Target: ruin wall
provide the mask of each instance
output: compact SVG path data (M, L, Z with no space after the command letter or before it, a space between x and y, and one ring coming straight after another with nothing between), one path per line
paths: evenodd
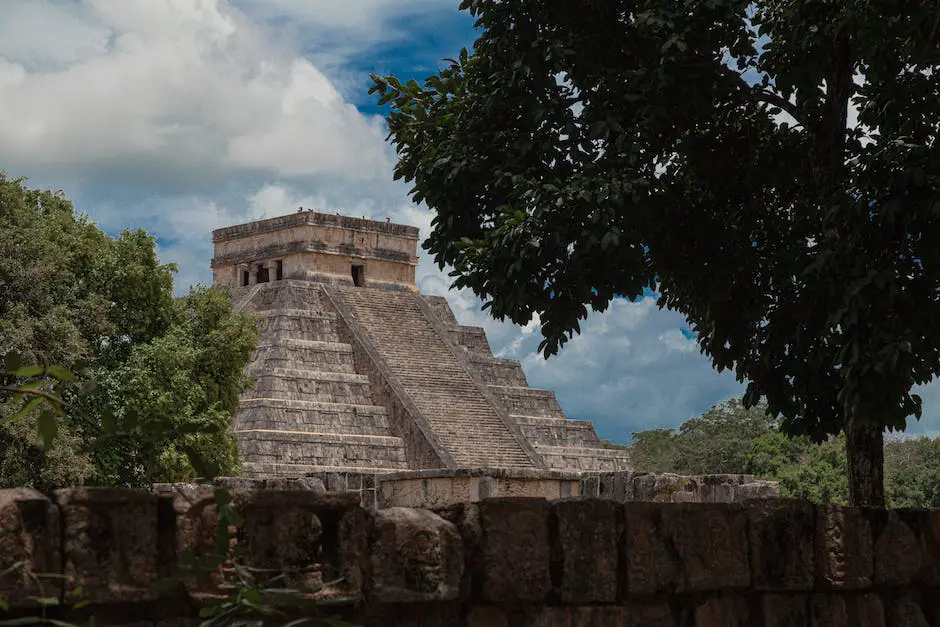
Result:
M233 490L233 503L243 518L230 536L251 566L284 576L282 585L301 592L323 612L363 626L415 625L449 627L643 627L928 626L940 621L940 510L889 511L812 505L805 502L779 499L717 504L657 503L586 499L497 498L430 509L392 508L370 512L360 507L357 495L300 490ZM199 610L218 594L218 577L184 583L159 596L152 585L178 571L183 551L203 556L216 528L216 506L211 487L189 487L163 494L117 489L65 489L48 498L29 489L0 490L0 572L17 563L39 573L58 573L64 577L47 580L42 591L16 571L0 579L0 592L12 609L0 618L23 616L38 595L67 602L90 601L85 607L56 610L56 618L81 621L94 614L101 625L196 625Z

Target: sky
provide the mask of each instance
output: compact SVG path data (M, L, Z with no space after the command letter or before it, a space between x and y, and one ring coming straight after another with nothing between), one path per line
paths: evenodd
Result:
M177 292L184 292L191 284L210 282L211 229L293 212L299 207L416 225L426 235L433 214L409 201L406 184L393 181L394 151L387 142L383 112L368 94L370 72L422 79L476 38L471 17L457 9L458 0L6 0L0 25L0 169L11 177L27 176L29 186L64 190L79 209L110 234L139 226L156 235L162 261L178 263ZM591 313L578 336L547 362L535 352L540 339L536 320L523 328L489 318L471 292L449 290L449 279L423 254L419 257L418 282L423 293L446 296L462 324L483 326L496 355L520 360L532 386L554 390L568 417L593 421L601 437L624 442L632 431L673 426L744 390L729 373L718 375L699 352L680 315L658 309L653 298L614 301L606 313ZM925 416L909 432L940 432L940 388L935 383L924 388Z

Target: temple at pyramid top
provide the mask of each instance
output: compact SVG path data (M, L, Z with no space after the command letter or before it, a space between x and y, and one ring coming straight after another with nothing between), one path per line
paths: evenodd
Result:
M242 395L233 423L246 476L260 477L367 476L405 470L446 469L500 469L593 471L630 469L626 451L604 446L589 421L567 419L552 391L530 388L519 362L493 356L483 329L459 324L445 298L420 294L415 284L419 232L412 226L303 211L214 231L213 285L231 292L235 309L259 316L261 327L259 344L245 371L255 382Z
M212 264L214 285L223 288L242 287L276 280L293 279L360 286L395 287L415 290L415 271L417 260L418 229L411 226L302 210L292 214L219 229L213 232L215 252Z

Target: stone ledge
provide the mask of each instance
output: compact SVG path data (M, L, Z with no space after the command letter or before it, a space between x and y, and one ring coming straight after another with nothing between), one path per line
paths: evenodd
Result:
M255 435L276 436L272 439L280 439L285 436L290 436L291 441L307 443L314 441L318 442L337 443L343 444L347 443L380 446L400 446L402 441L400 437L357 434L342 434L321 432L291 431L271 429L249 429L234 431L242 435Z
M414 239L419 238L419 231L417 227L338 215L305 211L213 230L212 237L214 243L251 236L303 225L311 225L335 227L365 232L372 232Z
M353 373L347 373L306 369L284 368L276 367L261 372L256 375L256 378L265 377L271 377L295 379L368 384L369 381L367 376Z
M240 404L240 408L245 408L257 406L277 406L292 409L302 409L328 411L354 411L358 413L379 414L384 415L388 412L385 407L374 405L363 405L340 403L332 403L320 401L309 401L275 398L252 398L243 400Z
M598 447L592 447L576 445L568 446L557 446L543 445L535 444L537 450L541 453L555 456L568 457L589 457L619 459L629 459L629 455L628 451Z
M323 351L335 352L352 353L352 348L349 344L338 342L331 342L299 339L280 336L276 338L274 342L259 343L256 349L271 348L304 348Z
M576 471L541 469L491 468L456 468L454 469L433 469L398 471L383 478L387 480L408 479L439 478L472 477L484 477L514 479L523 479L534 480L538 479L561 480L579 480L583 473Z
M309 310L285 309L275 309L271 310L252 311L249 315L265 318L297 318L323 320L336 320L336 314L329 312L317 312Z

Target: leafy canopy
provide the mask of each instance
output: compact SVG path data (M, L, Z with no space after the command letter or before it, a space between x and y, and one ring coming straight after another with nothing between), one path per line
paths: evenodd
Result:
M553 354L577 331L589 308L602 311L614 297L639 298L648 290L659 291L659 305L684 313L717 370L729 369L748 382L747 405L763 397L788 431L822 440L854 421L875 430L880 448L880 427L903 428L909 415L920 416L921 399L910 391L940 373L940 101L940 28L934 3L809 0L571 0L464 0L460 6L477 18L479 40L424 83L374 76L373 91L390 107L389 130L398 153L396 176L412 183L412 197L437 212L426 246L441 266L452 266L455 286L472 288L496 317L524 324L539 314L545 356ZM858 125L849 124L849 108L857 112Z
M730 399L711 408L700 416L687 420L676 429L653 429L632 433L631 457L638 471L692 475L715 474L747 474L779 482L782 497L808 499L817 503L847 504L846 446L845 437L834 437L817 444L802 436L791 437L780 431L778 425L765 414L763 404L746 410L740 399ZM886 501L891 508L932 508L940 506L940 440L921 436L916 438L896 437L884 444Z
M176 480L238 472L238 459L234 440L228 429L240 392L247 383L242 371L258 339L254 319L233 313L228 295L205 288L196 288L179 300L173 300L173 266L159 263L153 238L142 230L126 231L112 239L75 211L63 194L27 189L20 180L7 180L0 172L0 348L18 355L17 362L0 366L0 485L30 485L44 489L86 481L106 485L135 485L158 480ZM45 406L15 391L24 385L36 385L63 400L68 414L58 421L50 412L60 405ZM22 364L39 364L38 370ZM56 381L67 374L70 381Z

